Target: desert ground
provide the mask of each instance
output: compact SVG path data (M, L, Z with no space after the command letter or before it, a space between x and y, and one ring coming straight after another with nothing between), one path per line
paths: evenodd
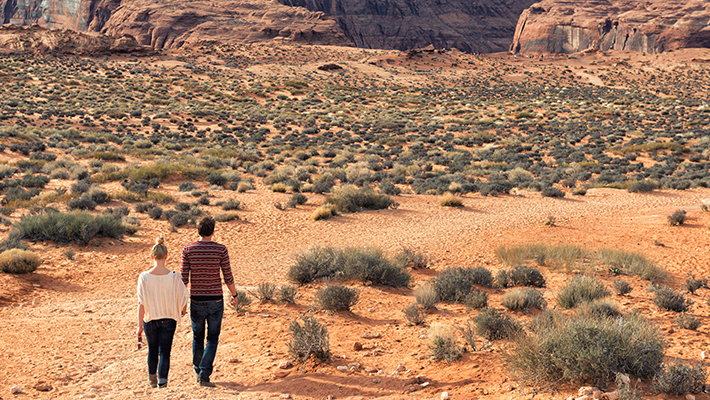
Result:
M447 268L483 266L494 273L505 267L495 254L500 247L537 243L578 245L591 253L609 247L643 254L669 273L661 283L680 290L689 274L707 278L709 261L710 189L700 183L709 172L702 166L694 177L669 174L659 189L637 193L626 191L627 179L603 181L598 170L565 186L555 181L565 197L543 196L536 188L515 186L506 193L458 193L462 207L441 207L439 187L414 190L414 179L397 182L396 208L342 214L317 222L311 217L329 194L304 191L306 204L280 210L295 190L275 191L272 169L251 168L267 157L278 165L294 160L298 146L278 147L277 129L299 126L293 116L277 122L267 115L259 124L271 146L243 140L227 157L257 148L264 159L232 167L252 187L239 192L205 182L204 175L225 166L208 166L192 175L177 169L162 176L153 201L167 209L171 204L193 203L197 197L179 186L190 180L209 202L200 204L201 213L221 214L219 203L237 199L239 219L218 223L214 240L227 244L237 285L247 292L263 281L283 286L297 255L315 246L376 246L391 255L406 247L431 257L429 268L413 270L409 288L390 288L351 281L343 283L360 291L360 299L350 312L319 310L312 302L322 280L299 287L296 305L254 301L241 314L226 309L213 378L216 389L201 388L192 378L190 320L180 322L174 343L169 385L164 389L147 388L146 348L137 349L135 284L138 274L150 267L149 249L157 236L164 236L169 250L167 268L178 270L181 247L198 238L194 225L156 219L135 210L136 201L113 174L176 160L193 148L205 153L216 144L182 144L183 148L116 142L115 149L93 148L82 139L62 139L44 151L76 163L62 167L48 158L37 168L67 169L67 175L54 175L42 190L56 194L34 202L8 201L3 238L9 237L13 224L47 206L65 210L75 179L73 168L86 168L95 183L111 197L93 213L126 205L135 231L118 238L95 237L86 244L24 240L43 263L31 274L0 274L0 399L131 399L135 398L226 399L442 399L443 392L456 399L569 398L582 386L600 386L603 392L615 390L614 382L561 382L536 388L521 385L507 369L504 356L513 346L512 340L480 341L482 351L468 351L455 363L431 360L428 335L432 325L462 326L478 312L458 303L441 303L427 313L424 325L409 326L401 309L414 302L413 291ZM15 83L13 76L26 79L3 103L59 104L58 109L92 109L93 118L22 111L4 112L3 124L25 134L5 134L0 160L9 168L27 168L17 162L38 160L10 148L31 134L36 143L59 131L116 131L119 122L136 137L153 137L186 127L170 120L188 118L193 111L228 96L251 98L257 113L278 95L295 99L325 98L325 90L362 91L384 94L358 105L342 99L330 101L331 112L343 111L357 122L387 114L386 105L399 95L411 105L410 122L435 125L431 134L442 136L442 128L472 120L481 121L476 133L458 131L432 145L428 158L463 149L457 139L494 137L491 143L475 143L466 150L487 157L497 149L519 144L549 124L605 119L616 114L643 125L670 109L673 133L664 137L660 151L630 148L629 140L647 137L629 127L617 147L603 150L612 156L635 151L633 159L651 172L674 155L684 171L707 158L707 117L704 121L710 50L693 49L658 55L618 53L530 58L499 54L476 56L454 52L417 54L322 47L265 45L215 50L208 47L160 53L140 60L125 55L63 59L79 69L143 65L133 76L144 76L175 94L177 84L165 77L183 75L203 104L181 108L152 93L140 114L104 117L110 93L132 94L125 87L91 87L93 99L66 99L69 92L87 90L73 77L39 77L38 68L56 69L52 61L13 56L4 60L3 84ZM701 352L710 349L707 287L686 296L694 302L689 312L703 323L697 330L679 329L675 312L658 310L646 280L622 273L633 289L628 295L612 297L624 313L636 309L663 334L666 360L700 361ZM288 348L290 322L310 312L329 329L331 356L325 363L293 364ZM472 79L506 89L473 106L455 105L475 112L475 117L442 118L427 107L446 107L437 90L456 92L457 83ZM543 87L604 90L605 99L573 100L550 116L542 94L530 94ZM559 309L554 298L574 273L540 265L547 282L542 292L550 309ZM489 306L508 313L526 326L539 311L506 311L500 300L507 289L487 288ZM472 160L478 170L463 172L484 177L476 185L494 182L487 160ZM547 152L540 158L551 168L595 168L595 161L568 166ZM390 131L378 132L379 145L417 149L413 139L385 140ZM332 146L340 156L359 143L308 143L322 154ZM647 381L632 382L643 398L666 399ZM592 272L610 288L617 277L601 265ZM688 219L680 226L670 226L667 217L677 210L686 210ZM193 124L204 133L222 128L218 118ZM315 68L329 62L344 66L345 73L321 72ZM516 109L514 90L527 88L524 107ZM141 123L141 117L163 113L162 106L170 116L153 118L160 127ZM344 162L344 171L367 157L364 150ZM221 79L226 84L219 90L199 89ZM583 134L571 144L584 145L592 141ZM68 85L65 93L41 93L51 84L55 92ZM693 183L673 190L670 186L683 179ZM446 167L434 161L429 171L444 171ZM686 151L671 147L683 137ZM660 99L656 110L643 99ZM585 195L572 195L572 189L583 187ZM75 152L79 142L88 152ZM321 126L328 133L340 129ZM10 394L16 385L22 393Z

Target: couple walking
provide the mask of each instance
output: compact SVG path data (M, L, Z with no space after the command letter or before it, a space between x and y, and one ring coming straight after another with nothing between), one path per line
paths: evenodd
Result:
M181 258L180 275L166 268L165 263L168 253L162 237L158 238L150 253L154 264L153 268L140 274L137 287L138 305L138 327L136 333L140 342L144 331L148 346L148 361L149 383L151 387L166 387L170 363L170 352L177 323L187 314L188 292L185 285L190 285L190 313L193 336L193 367L196 378L201 386L215 387L210 378L216 353L224 309L220 271L232 296L230 304L237 305L236 290L226 246L212 241L216 221L210 217L204 217L196 224L200 240L184 246ZM205 346L205 328L207 332Z

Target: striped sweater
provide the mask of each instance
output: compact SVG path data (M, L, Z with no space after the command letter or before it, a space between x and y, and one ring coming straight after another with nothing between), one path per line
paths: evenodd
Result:
M190 282L190 290L191 298L195 300L214 300L222 298L222 284L220 274L221 269L225 284L229 285L234 283L234 279L231 270L229 256L226 246L212 241L198 241L185 246L182 251L180 271L182 279L186 286Z

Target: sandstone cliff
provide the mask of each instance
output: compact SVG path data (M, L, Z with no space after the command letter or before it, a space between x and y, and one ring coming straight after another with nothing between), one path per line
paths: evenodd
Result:
M476 1L458 0L278 0L283 4L304 7L312 11L321 11L330 16L335 17L348 38L359 47L372 48L397 49L402 50L427 46L431 44L438 48L449 48L454 47L464 51L490 52L505 51L509 48L515 27L515 22L522 11L534 2L530 0L480 0Z
M35 25L28 27L21 27L14 25L8 24L0 27L0 54L13 53L44 53L51 52L59 54L72 54L76 55L139 52L145 52L150 49L139 45L131 35L123 35L119 37L110 37L96 33L80 33L69 30L50 30Z
M632 50L649 53L656 53L681 48L710 47L710 2L699 0L646 0L642 1L608 0L577 1L572 0L543 0L524 11L519 18L514 37L510 50L515 53L571 53L590 49L605 50Z
M181 47L184 43L212 41L224 43L250 43L275 39L307 43L341 45L353 45L333 19L320 12L314 12L301 8L286 6L271 0L210 1L156 0L0 0L0 15L5 23L24 25L36 24L49 28L62 28L80 31L97 32L113 36L132 35L142 45L160 48Z

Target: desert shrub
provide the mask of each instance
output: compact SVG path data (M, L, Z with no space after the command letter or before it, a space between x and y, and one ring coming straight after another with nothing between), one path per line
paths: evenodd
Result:
M278 193L282 193L286 192L287 188L285 184L281 183L276 183L271 186L272 193L273 192Z
M80 197L71 200L66 204L70 210L92 210L96 208L97 204L91 198L88 194L85 194Z
M437 277L432 281L440 300L448 302L462 302L471 291L473 285L479 285L485 287L492 287L493 283L493 278L490 272L483 267L469 268L453 267L441 271Z
M95 237L119 238L126 232L126 228L121 221L110 215L100 215L94 216L86 211L65 213L53 212L45 212L34 215L25 216L13 225L11 234L18 238L34 241L43 241L50 240L61 243L78 242L82 244L86 244Z
M495 308L487 308L478 313L473 319L473 321L476 325L476 333L486 339L491 341L495 340L512 338L522 331L522 326L508 315L504 313L499 313Z
M207 195L203 195L198 199L197 203L201 205L210 205L210 200L208 196Z
M277 301L284 303L295 304L297 295L297 286L284 285L279 287L277 291Z
M245 308L251 304L251 300L247 293L243 291L238 290L237 289L235 298L237 302L237 306L234 306L235 310L237 313L241 313L244 309Z
M340 311L350 311L353 306L357 304L359 297L358 291L339 284L327 284L326 286L318 290L315 296L316 303L319 308L327 310Z
M345 278L353 278L363 282L369 282L374 285L396 287L405 287L409 284L411 277L408 271L403 267L398 265L390 260L381 249L366 247L353 247L342 250L342 271Z
M583 196L587 194L587 188L583 187L576 187L572 189L571 193L574 195Z
M570 270L585 256L584 251L580 247L573 245L549 245L542 243L531 243L523 245L509 247L505 246L501 247L496 250L496 255L503 264L509 267L524 265L526 261L530 260L541 266L545 265L554 268L564 267L565 269Z
M472 351L476 351L480 350L477 348L475 339L476 337L476 326L473 320L468 320L463 327L456 327L461 332L464 339L471 348Z
M423 310L427 310L435 308L435 307L438 302L438 296L435 289L432 285L423 285L425 286L420 286L414 289L414 296L417 304L422 307Z
M508 270L500 270L496 276L496 285L499 287L504 288L516 286L531 286L540 288L545 286L545 279L542 275L536 268L520 265Z
M646 280L654 281L667 275L665 270L657 265L652 261L640 253L615 249L603 248L597 252L597 262L606 267L613 267L617 268L622 272L638 276Z
M330 356L329 343L329 335L326 327L322 325L312 316L308 315L301 316L303 326L296 320L292 321L289 327L291 338L288 344L289 352L294 359L298 361L305 362L312 356L317 360L323 362L328 360Z
M199 188L192 182L184 182L180 184L178 190L181 192L190 192Z
M531 334L515 336L515 348L506 355L508 366L516 377L524 383L543 382L556 382L561 380L578 381L594 381L613 378L616 373L623 373L644 379L652 378L659 369L663 359L665 344L662 336L651 323L635 312L620 319L610 318L590 318L573 315L568 317L558 312L548 311L533 319L532 324L533 330Z
M151 203L139 203L134 206L134 210L139 213L145 213L149 210L155 207L155 205Z
M238 193L242 193L247 191L249 190L253 190L253 186L249 182L245 181L240 181L237 186L236 190Z
M383 181L380 185L380 191L383 193L387 195L394 196L401 194L401 189L393 184L392 182L388 181Z
M147 212L148 216L153 219L155 220L160 219L163 213L163 209L160 207L151 207Z
M552 186L548 186L544 188L543 188L541 192L541 197L546 197L561 198L565 196L565 193L560 189L556 187Z
M566 309L574 308L582 303L591 301L609 296L610 294L604 285L598 278L588 275L579 275L572 278L570 282L559 291L557 298L557 303L562 307Z
M237 212L231 211L229 212L221 213L214 216L215 221L220 222L228 222L234 220L240 220L241 218Z
M439 199L439 204L443 207L462 207L463 205L461 198L456 196L452 193L451 192L447 192L446 194Z
M674 213L667 217L670 225L673 226L679 226L684 224L686 219L686 211L684 210L676 210Z
M181 212L185 212L189 211L192 207L192 204L185 202L179 202L174 205L176 210Z
M624 295L630 293L633 289L627 281L620 279L613 281L613 283L614 289L618 295Z
M619 309L617 304L606 299L600 299L598 300L582 303L575 311L575 315L586 318L617 318L623 316L623 314Z
M339 265L343 262L341 261L342 255L336 248L315 246L308 250L297 255L295 264L289 268L287 278L292 282L298 285L303 285L320 278L326 278L334 276L339 270Z
M220 186L224 186L228 181L228 179L221 174L217 172L216 172L209 174L206 178L207 182L212 185Z
M332 217L337 215L337 210L333 205L329 204L325 204L315 209L312 215L312 220L316 221L328 219Z
M678 326L682 329L686 329L695 331L699 328L701 324L701 320L693 315L686 312L682 312L676 316L675 321Z
M415 326L423 324L425 321L425 310L417 303L413 303L403 309L402 311L404 314L405 318L409 324Z
M693 275L689 275L686 280L685 283L685 287L688 292L695 295L695 291L696 291L701 288L706 287L707 287L707 279L696 279Z
M409 267L413 269L421 269L426 268L431 261L430 257L423 253L417 250L409 248L403 248L394 256L394 260L396 264L405 267Z
M19 249L26 250L30 247L24 243L18 235L16 231L11 230L10 234L7 239L0 242L0 252L13 249Z
M256 290L253 294L258 300L263 301L270 301L274 299L277 287L269 282L264 281L257 284Z
M522 289L514 289L505 293L502 298L502 305L512 311L520 310L525 311L531 308L536 308L543 310L547 304L539 290L531 288L526 288Z
M706 390L706 381L707 375L705 367L702 363L692 364L676 360L675 362L668 364L664 363L656 375L653 380L653 386L660 392L672 395L684 395L688 393L700 393Z
M453 328L442 325L436 325L431 328L429 339L429 347L432 359L435 361L445 361L449 363L456 361L461 358L463 351L462 347L457 344Z
M87 193L91 200L97 204L103 204L109 201L110 199L109 195L103 190L101 188L94 186Z
M111 195L112 200L116 200L128 202L137 202L143 200L143 197L136 193L135 193L128 191L119 191L112 194Z
M34 272L42 262L37 254L30 251L16 248L14 249L6 250L0 253L0 271L12 274L20 274Z
M169 195L169 194L151 191L150 191L146 194L145 198L150 201L160 204L165 204L172 203L174 200L173 196Z
M655 305L664 310L679 312L686 312L693 303L691 300L686 298L684 293L680 291L675 291L671 288L665 285L660 285L654 292L654 297L653 301Z
M334 190L332 194L327 196L324 204L332 204L337 211L341 213L352 213L364 210L375 210L386 209L392 207L396 207L395 201L389 196L375 191L368 187L358 188L351 185L344 185Z
M222 204L221 208L226 211L234 210L238 210L241 206L241 201L231 199L226 202Z
M485 291L474 288L466 297L464 300L464 303L467 307L475 310L485 308L488 306L488 295Z
M626 188L628 192L632 193L645 192L651 192L659 187L658 183L653 181L644 179L639 181L633 181L628 184Z
M190 220L190 215L184 212L179 212L170 217L169 221L172 225L176 227L180 227L188 224Z
M298 205L302 205L306 203L308 199L307 198L306 196L301 193L294 193L288 202L286 206L290 208L294 208Z

